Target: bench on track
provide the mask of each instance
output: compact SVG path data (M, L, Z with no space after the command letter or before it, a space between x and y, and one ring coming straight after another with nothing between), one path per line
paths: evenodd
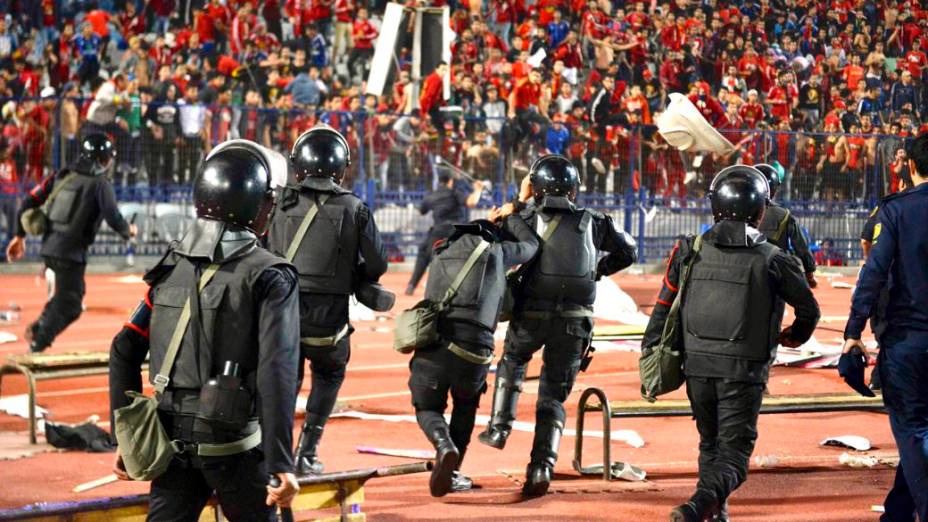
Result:
M0 391L2 391L2 380L4 375L20 373L26 378L28 386L28 398L30 443L37 444L35 408L36 404L36 383L40 381L108 374L109 352L79 352L78 353L46 354L8 355L0 369ZM148 369L146 363L142 370Z
M370 479L431 471L431 460L407 464L329 473L299 477L300 491L292 503L293 513L339 507L339 515L320 519L326 521L363 522L367 516L360 510L364 499L364 483ZM124 496L54 504L42 503L9 510L0 510L0 521L20 521L27 520L48 522L59 521L89 521L132 522L145 520L148 511L149 495ZM199 517L199 522L217 522L225 520L214 497Z
M616 418L651 417L669 417L692 416L692 410L688 400L659 400L653 403L642 400L620 401L610 402L604 391L598 388L592 387L583 391L579 400L573 468L581 474L602 474L605 481L612 481L611 438L611 419ZM855 411L870 411L881 412L886 411L881 396L867 397L855 394L815 394L809 395L764 396L760 414L813 413ZM603 426L603 465L584 467L582 463L584 422L585 414L591 412L602 412ZM599 402L591 404L589 399L595 396Z

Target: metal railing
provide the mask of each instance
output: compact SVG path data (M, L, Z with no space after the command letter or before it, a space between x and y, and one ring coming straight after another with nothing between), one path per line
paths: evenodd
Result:
M535 124L520 131L515 122L504 122L499 133L488 132L497 121L463 116L449 119L441 134L429 125L426 117L414 122L407 116L359 111L355 112L321 111L311 107L272 109L243 106L210 106L201 127L210 131L188 136L178 122L160 114L162 106L182 111L183 105L153 103L139 106L131 125L83 123L80 134L102 129L116 140L117 158L112 176L122 214L134 216L141 232L134 246L135 255L160 254L169 242L180 237L194 215L189 184L210 147L232 137L252 138L285 154L296 136L319 122L326 122L344 133L352 148L352 165L345 181L372 209L394 262L415 255L416 246L432 222L417 210L423 198L436 185L439 172L448 170L465 180L484 180L486 189L478 208L471 212L471 218L483 216L488 208L511 199L533 159L549 150L546 129ZM681 153L665 146L653 127L640 126L628 129L616 128L601 134L577 127L563 151L575 162L583 177L580 203L608 214L639 241L642 262L657 261L667 254L678 235L697 233L712 221L705 194L714 172L736 162L754 163L780 161L787 173L776 199L791 209L813 244L829 238L847 262L860 258L857 239L871 207L898 184L901 173L892 164L903 140L893 136L751 131L722 131L739 150L725 157ZM9 237L18 202L36 182L74 158L76 136L69 140L54 128L40 145L26 121L18 142L7 140L0 150L0 162L13 165L20 180L0 179L0 238ZM91 255L121 255L129 245L105 229L91 248ZM26 255L38 255L38 239L30 238ZM58 100L50 110L60 109L69 100Z

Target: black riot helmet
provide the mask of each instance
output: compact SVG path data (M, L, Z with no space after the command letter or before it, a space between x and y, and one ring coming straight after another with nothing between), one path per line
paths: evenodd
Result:
M529 174L535 200L539 205L546 196L565 197L571 201L575 201L580 184L579 172L567 157L560 155L545 155L536 160L531 167Z
M769 198L769 187L766 179L762 173L753 167L744 165L734 165L724 169L717 174L710 185L709 196L714 217L716 222L723 220L742 221L756 227L762 217Z
M754 165L754 168L761 172L767 180L770 192L769 196L770 200L774 198L781 184L780 173L774 166L764 163Z
M242 227L261 235L266 229L274 203L274 194L272 186L271 166L257 144L244 142L230 145L208 156L193 184L193 199L198 217L217 220Z
M113 164L116 153L115 148L111 140L104 133L92 133L87 135L81 140L79 154L75 169L82 173L97 176L105 174Z
M317 126L304 133L295 141L290 154L290 160L297 182L301 182L307 177L315 177L330 178L336 183L340 184L347 169L351 164L350 153L347 140L336 130L327 126Z

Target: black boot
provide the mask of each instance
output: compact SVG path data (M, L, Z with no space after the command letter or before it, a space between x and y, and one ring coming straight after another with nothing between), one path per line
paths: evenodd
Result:
M25 340L29 343L29 352L33 354L40 353L47 349L50 345L50 343L44 341L37 336L39 325L38 321L37 321L30 324L27 328L24 335Z
M452 488L453 474L457 467L460 456L458 450L452 441L447 427L433 429L428 435L430 441L436 449L436 455L430 478L430 494L435 497L441 497L447 494Z
M463 450L459 444L459 457L456 469L452 475L452 479L451 492L461 492L471 490L473 487L473 480L461 473L460 469L466 453L466 446Z
M323 432L323 425L315 423L305 423L297 447L296 455L297 475L311 475L323 473L323 463L318 459L317 452L317 448Z
M499 449L503 449L511 432L518 402L521 391L521 380L512 380L498 373L495 382L491 417L486 430L479 434L478 439L484 444ZM502 369L504 367L502 363L498 368Z
M700 522L717 520L720 513L720 506L715 494L703 489L697 489L695 493L687 503L678 506L671 511L670 518L670 522Z
M546 495L552 479L553 471L557 459L559 443L563 429L563 423L552 420L536 425L535 435L531 457L531 461L527 467L526 478L522 491L524 496L532 497Z

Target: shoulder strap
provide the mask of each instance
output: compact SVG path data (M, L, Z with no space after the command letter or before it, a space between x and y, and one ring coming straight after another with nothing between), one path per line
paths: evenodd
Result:
M785 214L779 223L775 234L774 240L778 240L782 237L786 230L790 216L790 211L787 209L785 209Z
M542 236L541 237L542 241L547 242L553 234L559 225L564 214L560 214L556 214L548 224Z
M482 239L462 267L449 287L441 301L441 305L445 305L451 301L457 292L460 286L479 258L482 254L491 244Z
M668 314L668 318L675 317L681 305L681 300L690 276L691 269L700 250L702 245L702 235L698 235L695 240L693 247L688 257L685 262L678 287L678 291L672 303L670 310ZM669 327L672 321L666 321L664 325L663 337L669 336Z
M154 387L157 395L163 394L170 380L170 375L182 340L191 317L191 300L188 296L168 346L167 352L158 373L154 379ZM218 270L220 266L219 264L210 264L201 276L198 290L202 291Z
M46 200L43 206L47 212L51 207L54 200L57 196L74 178L77 174L73 172L68 172L66 175L56 182L54 187Z
M310 226L318 213L320 207L325 204L330 195L326 193L318 195L318 199L314 198L314 206L308 211L296 233L287 249L285 257L288 262L292 262L301 245L301 243Z

